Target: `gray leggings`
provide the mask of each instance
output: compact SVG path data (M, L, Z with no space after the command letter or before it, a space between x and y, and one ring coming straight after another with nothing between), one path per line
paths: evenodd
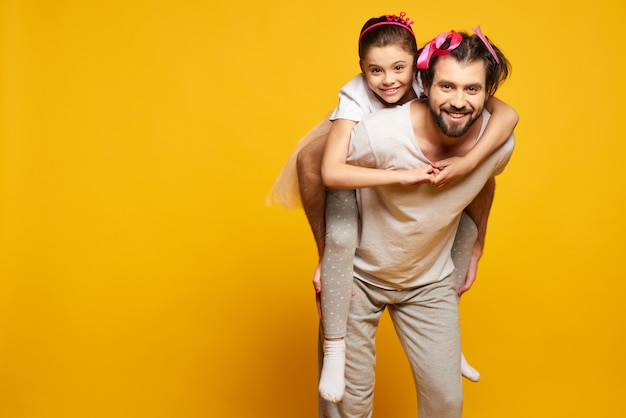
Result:
M346 336L346 324L352 291L353 267L354 254L358 243L359 227L359 217L355 190L328 189L326 200L326 240L322 266L322 288L321 297L322 323L325 338L341 338ZM475 224L467 214L463 212L452 251L452 258L455 264L454 281L457 289L461 286L465 278L477 232Z
M325 338L341 338L346 336L346 324L351 297L353 274L353 260L358 241L359 217L355 190L328 189L326 197L326 207L325 211L326 223L326 233L325 248L322 265L322 286L321 299L322 321Z

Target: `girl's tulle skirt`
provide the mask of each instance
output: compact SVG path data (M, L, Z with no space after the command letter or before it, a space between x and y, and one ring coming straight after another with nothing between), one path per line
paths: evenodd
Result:
M301 208L302 204L299 189L297 170L296 166L298 153L305 147L319 137L325 135L329 132L332 123L329 119L330 113L300 140L276 179L272 189L266 197L265 206L271 206L279 204L289 209Z

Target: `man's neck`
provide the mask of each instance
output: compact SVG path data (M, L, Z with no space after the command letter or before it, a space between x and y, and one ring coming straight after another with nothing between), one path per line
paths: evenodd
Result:
M457 137L451 137L444 134L433 118L428 107L427 103L423 102L411 109L413 127L416 140L426 158L432 161L438 161L452 157L461 157L466 155L476 142L482 126L482 115L474 122L468 131L461 136Z

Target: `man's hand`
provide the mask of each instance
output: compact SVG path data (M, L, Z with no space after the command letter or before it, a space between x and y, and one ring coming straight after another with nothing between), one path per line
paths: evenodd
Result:
M312 282L316 295L316 304L319 318L322 319L321 299L322 283L321 277L322 267L322 263L320 262L315 270ZM351 293L353 297L357 294L353 289Z
M320 262L317 267L314 273L313 279L312 281L316 296L316 304L319 318L322 319L321 301L321 297L322 283L321 279L322 263Z

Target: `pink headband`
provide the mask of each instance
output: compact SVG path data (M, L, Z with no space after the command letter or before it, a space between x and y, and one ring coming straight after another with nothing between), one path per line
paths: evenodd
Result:
M462 36L453 30L449 31L451 32L442 33L432 40L424 47L417 60L417 69L427 69L429 65L433 53L438 56L443 56L448 54L454 50L462 42ZM450 38L450 45L445 49L441 49L441 46Z
M362 31L359 37L359 42L365 34L370 30L376 27L384 25L396 25L404 28L410 31L415 39L415 36L411 26L414 22L409 20L405 12L401 12L399 16L393 15L386 15L386 21L377 23L372 25L368 27Z
M497 64L501 64L500 63L499 59L495 51L490 43L483 34L479 25L477 25L477 27L471 30L482 40L482 41L485 45L493 57Z

